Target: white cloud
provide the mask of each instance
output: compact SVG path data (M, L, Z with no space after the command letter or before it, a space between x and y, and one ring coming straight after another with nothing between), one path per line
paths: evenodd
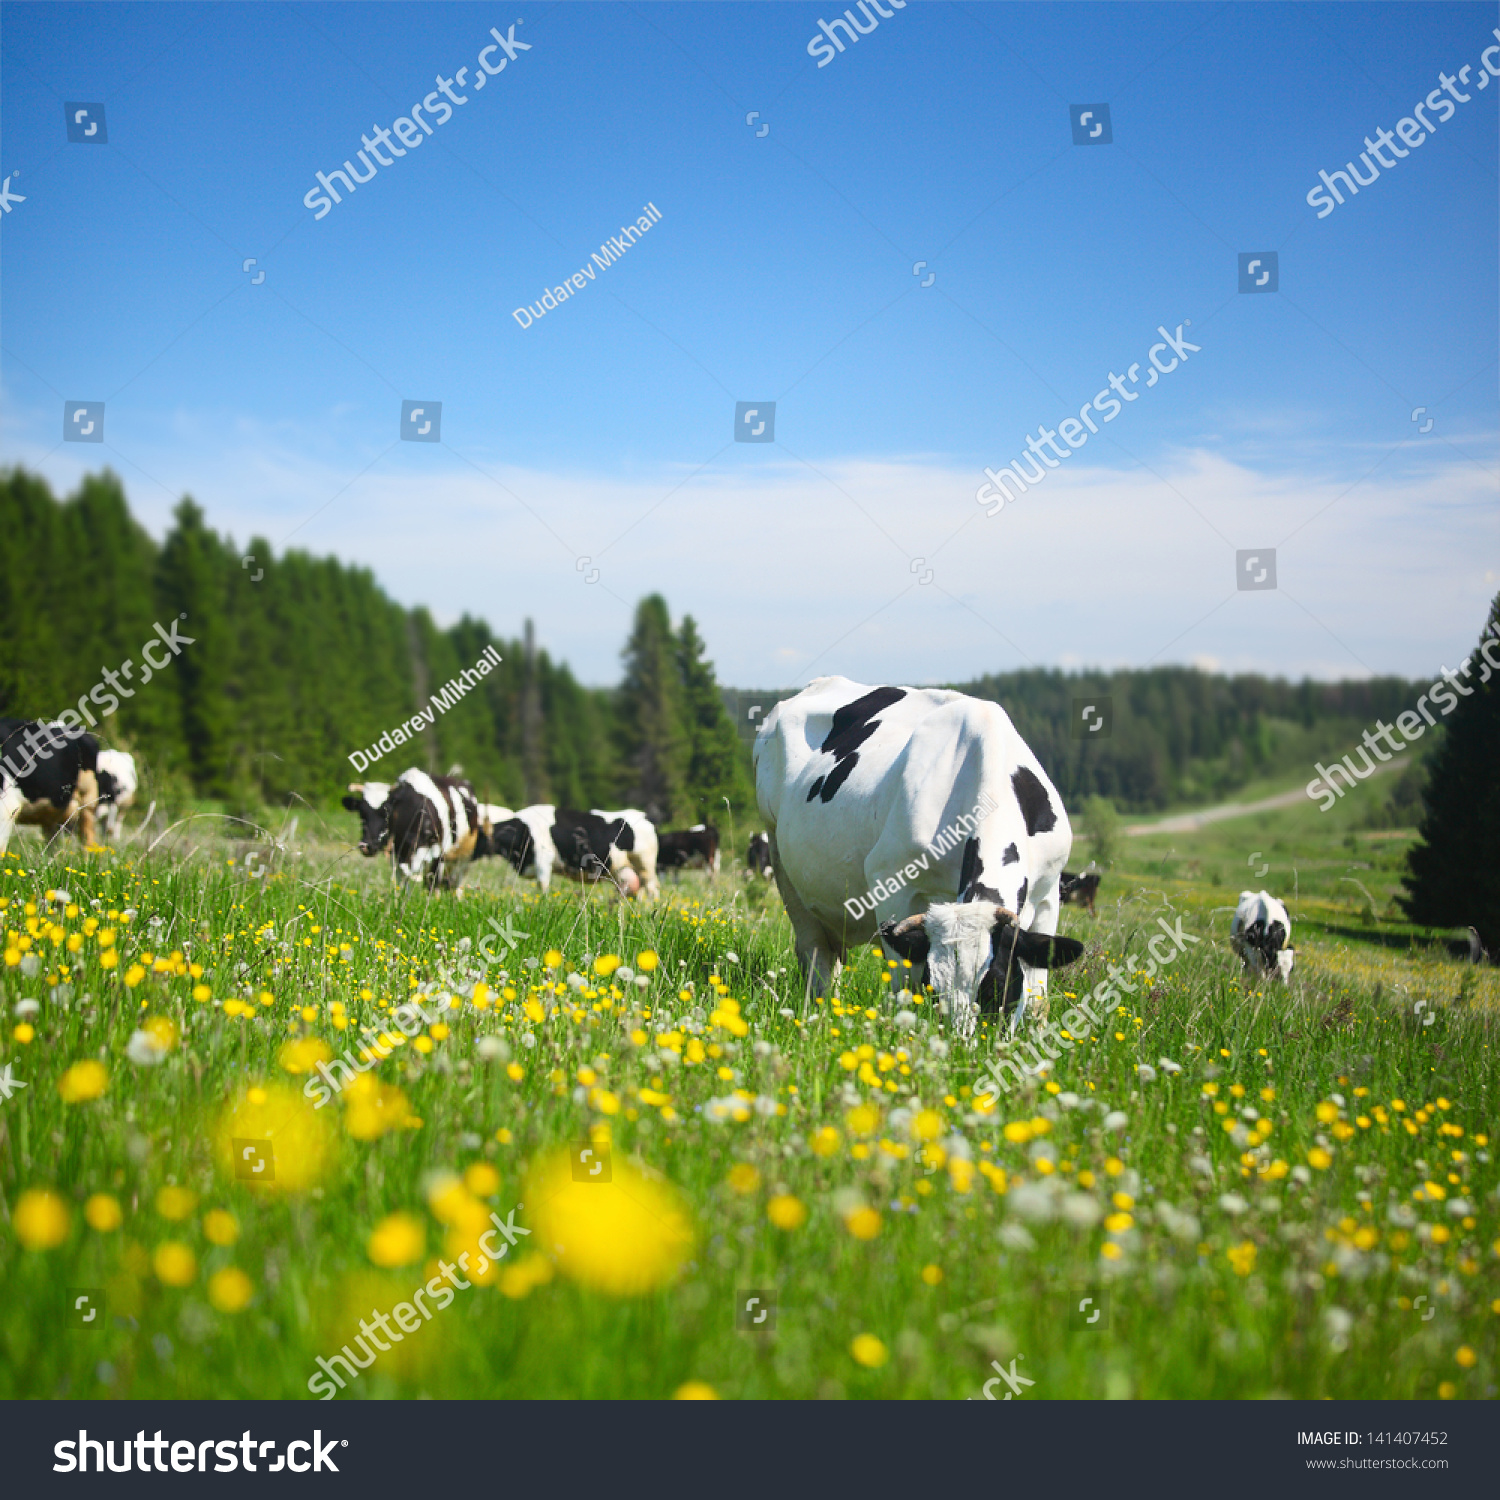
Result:
M160 536L178 494L192 492L215 527L244 545L252 533L369 566L395 599L427 605L444 624L469 611L511 636L529 613L544 644L588 682L614 682L633 604L648 591L664 593L676 615L695 614L725 683L770 688L837 671L863 681L947 682L1030 664L1085 666L1194 662L1208 669L1329 678L1391 672L1422 677L1471 646L1494 588L1495 487L1476 465L1431 449L1397 475L1384 466L1362 483L1252 470L1206 450L1179 452L1146 472L1066 464L992 518L974 500L979 473L933 458L820 461L815 471L774 449L737 450L700 474L687 465L643 478L524 471L471 453L482 474L443 448L412 444L338 463L308 459L306 434L245 429L235 451L205 451L191 434L174 433L171 450L131 453L161 488L105 450L55 450L40 466L59 493L73 487L84 462L116 462L137 516ZM1278 592L1236 592L1234 549L1277 547Z

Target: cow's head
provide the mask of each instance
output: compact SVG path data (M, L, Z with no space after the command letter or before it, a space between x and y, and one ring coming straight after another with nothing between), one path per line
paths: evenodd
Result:
M367 857L375 855L385 848L390 838L389 802L390 785L382 783L350 784L348 793L342 799L342 805L359 816L361 823L361 835L358 846L361 853Z
M964 903L939 903L900 922L886 921L879 932L889 949L921 971L921 982L931 984L963 1030L975 1011L1012 1013L1020 999L1023 985L1022 962L1031 968L1062 967L1079 959L1085 946L1076 939L1030 932L1018 926L1014 912L988 900Z
M518 873L522 873L528 861L533 857L534 847L531 831L525 822L519 818L511 818L492 825L487 837L482 835L476 846L475 857L493 856L505 859Z
M1243 930L1241 937L1247 964L1258 973L1277 978L1284 982L1288 980L1294 964L1295 950L1285 946L1288 935L1287 929L1281 921L1258 919Z

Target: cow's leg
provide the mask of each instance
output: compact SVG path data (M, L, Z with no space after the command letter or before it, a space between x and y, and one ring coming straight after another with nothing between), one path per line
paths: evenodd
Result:
M0 854L5 854L19 812L25 804L25 796L17 785L10 783L0 788Z
M806 980L805 1000L812 995L827 996L833 993L841 971L844 954L843 946L804 905L789 881L782 880L780 860L776 857L775 838L773 832L770 836L776 882L794 932L796 954Z
M1052 936L1056 934L1060 916L1059 871L1054 871L1040 879L1036 887L1029 891L1027 905L1032 909L1032 919L1027 922L1023 913L1017 913L1022 925L1032 932ZM1040 1024L1046 1021L1049 1013L1048 982L1049 969L1034 968L1019 960L1023 978L1022 998L1013 1019L1012 1032L1019 1026L1023 1018L1030 1018Z

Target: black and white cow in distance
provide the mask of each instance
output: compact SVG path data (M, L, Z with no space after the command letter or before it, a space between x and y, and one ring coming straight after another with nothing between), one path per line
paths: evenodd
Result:
M1289 977L1295 961L1295 950L1286 946L1291 930L1290 916L1281 901L1263 890L1259 892L1242 892L1231 926L1230 943L1244 965L1247 975L1256 978L1268 976L1285 982Z
M657 874L659 851L659 836L655 825L641 809L628 808L616 810L590 809L591 815L612 823L617 820L624 825L615 845L626 857L625 863L647 898L656 899L661 893ZM618 861L613 861L611 870L628 894L635 894L630 888L630 875L621 880L622 872Z
M96 773L98 788L97 821L101 838L117 840L123 825L123 812L134 804L139 783L134 757L128 752L106 748L98 752Z
M506 859L519 876L536 879L545 894L555 874L590 885L606 878L624 895L635 895L641 890L642 880L622 844L627 838L634 842L633 829L621 818L607 819L599 814L541 804L521 809L512 819L493 825L480 852Z
M0 853L6 851L11 834L17 823L40 824L48 841L68 822L75 819L78 834L85 847L95 842L94 809L98 799L97 771L99 750L97 739L92 735L54 723L0 717Z
M410 768L394 783L354 783L342 803L361 818L360 852L370 858L389 846L396 871L412 880L424 879L431 890L443 884L459 889L468 862L474 857L481 830L477 804L470 783L459 778L433 777L418 768Z
M1064 871L1060 878L1061 901L1065 904L1077 904L1085 906L1091 915L1095 915L1095 903L1102 876L1099 871L1086 871L1081 874Z
M1057 936L1060 876L1071 848L1071 829L1061 798L999 705L943 690L864 686L830 676L776 706L757 733L754 752L758 805L765 820L775 877L794 930L799 960L815 991L827 993L849 946L881 938L893 954L908 959L934 989L961 1036L972 1036L980 1010L1009 1012L1013 1028L1027 1011L1045 1017L1047 970L1077 960L1084 946Z
M659 869L705 869L717 874L720 870L720 843L718 829L712 825L699 823L687 829L660 834L657 861Z
M746 862L748 871L752 874L768 879L772 877L772 870L769 839L765 833L755 833L751 838L748 848Z

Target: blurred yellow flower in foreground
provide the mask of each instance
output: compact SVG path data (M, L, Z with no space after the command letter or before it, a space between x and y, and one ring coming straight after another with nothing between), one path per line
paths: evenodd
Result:
M344 1125L349 1135L360 1140L375 1139L405 1124L410 1115L410 1109L405 1096L399 1088L378 1082L370 1073L360 1075L345 1088L342 1097L345 1104Z
M922 1281L929 1286L938 1286L945 1277L941 1267L935 1264L929 1264L923 1267L921 1274Z
M1253 1241L1247 1240L1225 1252L1235 1273L1243 1278L1249 1276L1254 1269L1257 1255L1257 1247Z
M221 1246L233 1245L239 1236L239 1226L233 1215L223 1209L215 1209L204 1215L203 1228L205 1235L211 1243Z
M155 1202L156 1210L162 1217L175 1221L186 1219L193 1213L197 1203L197 1195L190 1190L177 1186L167 1185L158 1191Z
M311 1072L319 1062L327 1062L333 1057L332 1050L326 1042L316 1036L289 1040L281 1046L278 1056L278 1063L283 1070L294 1075Z
M426 1240L425 1229L419 1220L407 1213L397 1212L383 1218L371 1234L367 1244L367 1252L370 1260L377 1265L387 1268L409 1265L421 1259L425 1252Z
M485 1162L477 1162L470 1165L464 1172L464 1184L471 1193L478 1197L489 1197L498 1192L501 1185L501 1177L494 1167Z
M95 1194L88 1199L84 1208L85 1219L89 1226L98 1232L110 1232L120 1227L123 1217L120 1205L113 1196L106 1194Z
M167 1241L158 1246L153 1256L153 1269L158 1279L165 1285L175 1287L184 1287L191 1284L195 1278L197 1269L196 1259L191 1249L181 1242Z
M751 1194L759 1188L761 1179L759 1171L751 1164L742 1162L736 1164L730 1171L727 1178L727 1183L732 1190L740 1194Z
M862 1366L873 1369L884 1365L889 1357L887 1348L876 1336L863 1332L855 1337L850 1346L851 1356Z
M877 1210L869 1207L858 1207L846 1216L845 1225L849 1233L858 1239L867 1241L877 1237L881 1224L881 1216Z
M210 1303L221 1312L233 1314L247 1306L253 1295L253 1285L248 1275L237 1267L227 1267L215 1273L209 1280L207 1290Z
M673 1396L673 1400L716 1400L720 1398L714 1388L706 1383L698 1381L689 1381L678 1387Z
M64 1199L50 1189L31 1189L21 1195L12 1217L13 1228L19 1241L27 1250L43 1250L55 1248L67 1238L70 1225L70 1212Z
M522 1201L537 1205L534 1214L538 1247L554 1254L560 1273L587 1288L615 1296L641 1295L670 1283L693 1249L694 1235L685 1200L669 1182L647 1174L616 1155L610 1183L575 1181L572 1174L573 1153L562 1149L543 1158L529 1173Z
M318 1184L330 1166L335 1147L331 1111L317 1112L297 1089L278 1083L251 1086L239 1100L227 1106L214 1128L215 1156L221 1170L232 1180L238 1176L233 1140L268 1142L270 1173L238 1179L244 1184L261 1183L270 1191L304 1191Z
M658 955L652 950L648 949L643 951L637 956L635 968L641 972L648 973L657 968L659 962Z
M783 1230L792 1231L801 1227L806 1221L808 1214L806 1206L796 1197L788 1194L783 1194L772 1197L767 1206L767 1216L775 1226Z
M101 1096L105 1091L108 1081L108 1072L103 1064L93 1059L74 1064L66 1070L58 1082L58 1091L63 1100L69 1104L87 1101Z
M534 1253L523 1256L517 1263L507 1265L501 1272L499 1278L499 1290L507 1297L518 1300L528 1296L535 1287L546 1284L553 1279L553 1264L543 1255Z

